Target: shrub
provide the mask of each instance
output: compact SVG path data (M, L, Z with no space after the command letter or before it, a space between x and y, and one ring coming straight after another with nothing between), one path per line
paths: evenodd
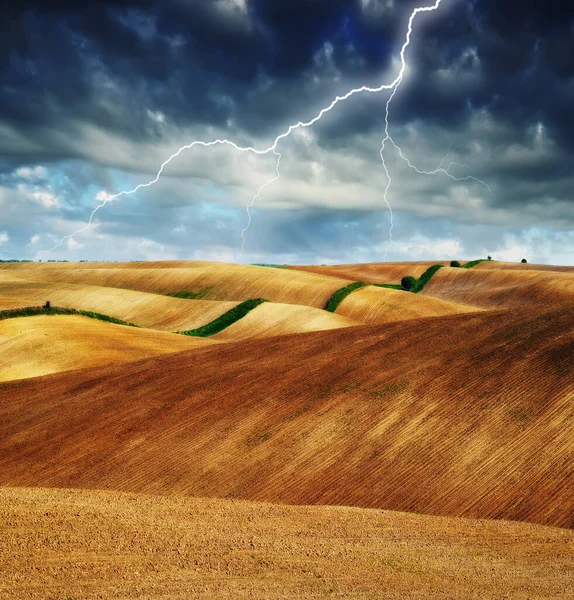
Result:
M43 308L50 311L51 307L50 301L46 301L46 302Z
M404 290L409 291L415 287L417 283L416 279L414 277L410 276L404 276L401 281L401 285Z
M450 263L450 267L457 267L455 268L461 267L461 266L460 262L456 260L452 260Z
M521 263L527 263L527 261L524 257L521 261Z
M490 255L488 255L487 260L490 260L488 261L492 260L492 257Z

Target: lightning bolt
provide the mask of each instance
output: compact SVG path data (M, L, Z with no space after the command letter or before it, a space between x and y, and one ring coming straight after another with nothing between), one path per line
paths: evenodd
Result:
M452 161L449 164L445 169L443 166L450 153L450 145L438 168L432 171L425 171L418 168L414 165L411 162L403 153L401 148L400 148L389 135L389 140L398 152L399 156L406 162L411 169L415 170L418 174L431 175L435 175L439 173L443 173L454 181L465 181L472 180L484 186L488 191L491 196L493 196L492 189L487 183L480 179L470 175L462 177L457 177L452 175L449 170L452 165L455 165L464 168L469 169L471 168L467 165Z
M162 163L155 177L149 182L138 185L130 190L125 190L113 195L104 194L103 198L97 197L103 201L93 209L88 220L84 226L70 234L65 236L49 250L41 251L37 254L52 252L66 241L85 231L90 227L97 212L110 202L120 197L135 194L141 189L150 187L159 181L166 167L183 152L197 146L206 148L221 145L229 146L238 152L249 152L259 155L266 155L272 152L277 158L275 176L264 183L259 189L247 207L248 222L241 232L242 245L241 250L242 254L245 246L245 234L251 223L251 210L264 189L280 178L280 169L281 155L277 150L278 144L298 129L311 127L338 104L359 93L379 93L385 91L392 91L385 106L385 136L381 145L380 156L387 178L387 184L385 188L383 198L390 213L391 223L389 231L389 237L392 246L393 212L387 196L392 183L392 179L385 161L384 154L386 142L391 142L411 168L422 174L434 174L441 172L458 181L473 179L477 181L474 177L456 178L448 172L454 162L444 169L444 158L436 172L423 172L412 165L392 139L389 133L389 112L391 103L403 79L406 68L405 52L410 44L414 20L421 13L436 11L444 0L437 0L431 6L415 7L410 16L405 40L400 51L400 60L401 66L398 74L391 83L381 85L377 87L363 86L353 89L341 96L337 95L328 106L320 110L318 114L308 121L300 121L290 126L287 130L276 137L272 145L263 149L258 149L252 146L241 146L227 139L219 139L208 142L197 140L181 147Z
M267 181L260 187L255 195L246 209L248 220L247 225L242 229L241 234L242 243L241 245L240 256L243 256L245 244L246 243L245 236L245 232L248 230L251 223L251 209L262 192L266 187L274 182L279 179L280 175L280 164L282 155L273 148L273 153L277 156L277 160L275 169L276 175L271 179Z

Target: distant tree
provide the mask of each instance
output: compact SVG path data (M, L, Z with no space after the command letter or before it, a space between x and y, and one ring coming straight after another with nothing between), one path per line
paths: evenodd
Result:
M489 261L493 259L492 258L490 255L487 257L487 261L488 259Z
M459 267L461 266L460 262L456 260L452 260L450 263L450 267Z
M527 263L527 261L524 257L521 261L521 263Z
M401 286L402 286L404 290L408 291L412 289L416 284L416 280L414 277L410 276L406 276L402 278L401 282Z
M46 302L43 308L49 310L51 307L50 301L46 301Z

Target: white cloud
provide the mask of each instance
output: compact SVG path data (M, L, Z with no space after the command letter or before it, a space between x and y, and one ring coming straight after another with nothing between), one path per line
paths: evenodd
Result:
M47 170L44 166L38 165L34 167L21 167L17 169L14 173L16 176L25 179L43 178L47 176Z
M73 238L69 238L67 243L68 249L73 250L79 249L84 247L84 244L78 242L74 239Z
M30 243L32 244L36 244L39 242L40 238L40 236L36 234L37 235L33 235L30 239Z
M216 6L222 11L226 13L238 13L242 15L247 15L247 7L246 0L216 0Z
M453 259L460 258L463 253L463 248L459 239L433 239L423 236L414 236L411 240L403 241L394 244L392 248L392 252L398 252L408 257L430 259Z
M8 242L10 238L9 238L8 234L4 231L2 232L0 232L0 245L2 245Z
M489 253L497 260L513 262L519 262L525 257L530 263L565 265L574 265L574 231L554 231L533 227L516 233L506 233L503 237L503 243Z
M58 198L53 194L49 192L41 191L37 191L30 194L31 198L41 205L47 208L54 208L60 206L60 202Z
M103 190L102 190L98 192L96 196L96 200L99 202L110 202L114 199L113 195L110 194Z

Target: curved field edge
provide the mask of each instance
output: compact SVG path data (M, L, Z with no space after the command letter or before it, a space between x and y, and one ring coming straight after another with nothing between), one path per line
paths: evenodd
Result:
M47 376L52 374L101 367L108 368L112 366L166 354L175 353L218 343L208 338L189 338L170 333L135 327L128 327L76 314L38 314L0 320L0 381L5 382Z
M331 297L326 304L325 309L330 312L334 312L339 305L348 295L357 290L367 286L368 284L364 282L354 282L336 291Z
M251 311L244 317L214 336L200 339L213 339L225 341L234 341L283 336L294 333L300 333L359 326L363 324L362 322L337 313L328 312L322 309L305 306L266 302Z
M46 300L50 299L51 306L89 311L104 314L126 322L133 323L145 328L172 332L196 328L208 323L239 303L238 302L210 301L199 299L190 300L170 297L166 295L118 288L69 283L15 280L8 282L0 282L0 310L36 306L46 306Z
M427 269L418 279L414 279L414 284L407 290L413 293L418 293L422 291L439 269L443 268L444 265L440 264L435 264Z
M252 310L268 300L257 298L244 301L223 314L209 323L198 328L190 330L176 332L182 335L197 337L207 337L219 333L248 314Z
M412 282L407 289L403 284L399 285L395 284L371 284L360 281L352 283L336 291L327 302L324 310L335 312L340 303L349 295L355 291L370 285L377 287L408 291L414 293L421 292L431 279L434 274L444 265L436 264L427 269L418 279L411 277L407 277ZM403 281L407 278L406 276Z
M47 308L45 307L24 307L22 308L9 309L0 311L0 320L33 316L46 315L67 315L82 316L109 323L139 328L141 326L124 321L110 316L95 312L68 308L54 307Z

